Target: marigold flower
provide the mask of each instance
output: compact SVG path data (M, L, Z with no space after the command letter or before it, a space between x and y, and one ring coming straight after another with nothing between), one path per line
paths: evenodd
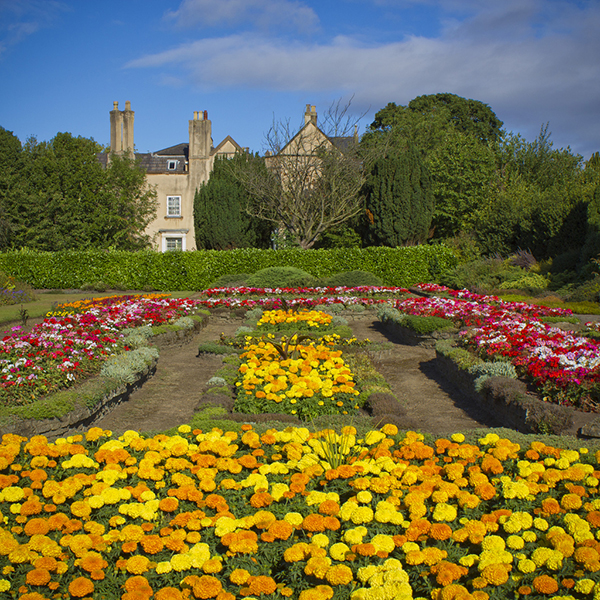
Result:
M171 497L167 497L160 500L158 507L161 511L166 512L173 512L177 510L179 506L179 502L177 498Z
M248 585L250 593L259 595L263 594L267 595L275 592L277 588L276 582L270 577L261 575L250 578Z
M27 572L26 579L26 583L30 585L34 585L43 586L47 585L51 580L50 572L46 569L42 568L36 568Z
M235 584L239 585L243 585L247 582L250 577L250 574L246 569L237 569L233 570L229 577L230 581Z
M70 582L68 589L71 596L78 597L82 597L87 596L93 593L94 589L94 583L89 579L85 577L79 577Z
M149 570L149 559L144 556L133 556L128 558L126 562L125 568L129 573L139 575L143 574Z
M533 589L539 593L544 594L553 594L557 592L559 588L558 582L553 578L547 575L542 575L535 578L532 583Z

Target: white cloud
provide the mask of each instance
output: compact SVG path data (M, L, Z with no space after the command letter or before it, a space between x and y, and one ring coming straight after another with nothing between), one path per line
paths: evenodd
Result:
M221 25L233 25L244 24L257 26L262 29L276 26L295 29L302 32L307 32L315 28L318 24L319 20L314 10L302 2L293 0L184 0L178 10L166 13L166 18L175 22L179 28L187 28L199 26L206 27Z
M538 0L523 0L523 2L485 3L483 9L469 18L446 28L439 38L413 37L392 43L367 45L346 37L337 37L326 43L300 43L248 33L199 40L132 61L126 66L134 68L151 67L178 69L177 76L183 76L201 89L236 88L317 92L337 94L355 93L354 104L359 110L369 106L381 107L391 101L403 104L421 94L448 92L480 100L490 105L502 121L517 129L530 127L535 137L542 123L549 121L557 145L570 145L586 155L600 145L597 124L600 120L600 36L600 5L591 4L580 7L568 3L553 2L553 10L540 13ZM560 135L561 130L572 136Z

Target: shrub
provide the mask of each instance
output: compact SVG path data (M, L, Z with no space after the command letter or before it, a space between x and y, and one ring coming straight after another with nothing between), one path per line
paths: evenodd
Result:
M238 274L226 274L221 276L214 281L209 287L212 288L232 288L245 286L246 282L250 275L246 273L240 273Z
M452 321L439 317L430 316L428 317L422 316L406 315L402 322L402 325L407 327L419 334L424 335L430 334L436 331L450 327L454 325Z
M507 281L500 283L499 289L509 289L522 290L532 294L537 294L546 289L549 285L549 281L541 275L534 273L529 273L524 276L519 278L519 279Z
M324 279L320 283L323 285L331 287L349 287L372 286L379 286L383 285L383 280L372 273L365 271L356 270L339 273Z
M132 290L203 290L223 275L253 273L265 268L289 265L311 273L320 278L332 276L336 272L358 270L374 273L389 285L407 287L420 282L439 282L438 277L458 263L456 252L441 244L394 248L381 247L310 250L291 249L279 250L248 248L223 251L210 250L204 251L162 253L150 250L135 252L91 250L67 250L56 252L44 252L23 250L0 253L0 270L38 289L58 289L79 288L89 281L103 281L111 290L118 286Z
M159 354L157 348L142 347L137 349L122 353L108 359L104 364L100 372L101 376L117 380L123 383L131 384L135 382L140 374L151 364L153 360L157 360Z
M495 362L486 362L474 365L468 368L469 373L475 376L474 386L477 392L482 392L482 387L484 382L491 377L503 377L513 379L517 379L517 373L512 363L504 361L499 361Z
M309 273L301 269L294 267L270 267L261 270L248 277L246 284L250 287L265 288L298 287L310 286L316 283L315 278Z
M441 283L455 289L461 289L466 288L476 291L488 292L498 289L503 284L508 284L508 289L514 289L514 282L529 275L529 272L517 266L513 266L499 258L490 258L461 264L443 274L440 278Z

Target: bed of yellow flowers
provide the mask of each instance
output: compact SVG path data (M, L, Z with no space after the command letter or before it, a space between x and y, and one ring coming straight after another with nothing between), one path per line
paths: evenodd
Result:
M297 333L283 337L277 344L272 333L268 333L259 338L248 336L241 357L243 362L239 368L240 377L237 383L236 411L252 414L265 413L280 413L296 415L306 421L321 415L344 414L356 415L363 402L358 399L359 393L355 386L354 375L337 347L340 337L327 333L332 320L332 316L321 311L309 310L294 311L278 309L264 312L257 324L257 331L271 327L282 328L302 326L318 330L321 337L312 340Z
M51 443L41 436L29 439L6 433L0 446L0 597L33 600L71 598L139 600L235 599L366 600L535 598L590 599L600 597L600 512L598 454L559 449L534 441L527 449L492 433L470 445L460 434L428 444L416 433L401 435L390 424L357 440L355 428L347 427L339 434L291 428L259 434L248 424L239 433L215 429L207 433L181 426L177 435L145 437L131 431L116 439L100 428ZM332 446L338 450L336 466L327 461Z

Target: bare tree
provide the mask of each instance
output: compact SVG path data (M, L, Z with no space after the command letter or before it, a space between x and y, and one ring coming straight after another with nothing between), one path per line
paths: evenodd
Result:
M357 125L361 117L353 118L348 112L350 104L342 105L339 101L332 105L323 118L323 128L318 127L315 107L307 106L304 125L297 130L293 129L288 121L275 121L265 137L265 168L250 160L245 168L237 170L236 174L252 197L246 209L249 214L275 223L303 249L310 249L324 232L350 219L362 210L363 204L360 192L364 182L363 166L359 155Z

